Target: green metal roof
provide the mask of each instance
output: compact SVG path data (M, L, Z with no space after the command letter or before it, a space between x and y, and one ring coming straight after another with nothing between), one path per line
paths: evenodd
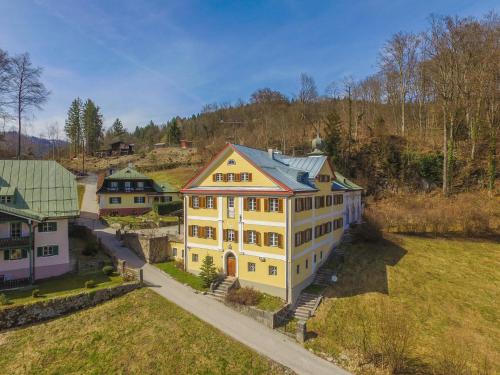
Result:
M110 175L105 178L107 180L151 180L151 178L139 172L135 169L130 167L126 167Z
M51 218L73 217L79 215L79 207L77 193L77 187L74 175L55 161L37 160L0 160L0 190L9 191L14 190L14 201L9 204L0 204L0 211L37 220L43 220Z
M364 189L360 186L349 180L341 174L339 172L335 171L334 174L335 174L336 182L340 184L346 188L344 189L351 190L362 190Z
M16 188L14 187L9 187L3 186L1 187L0 188L0 196L12 196L15 194L16 190Z

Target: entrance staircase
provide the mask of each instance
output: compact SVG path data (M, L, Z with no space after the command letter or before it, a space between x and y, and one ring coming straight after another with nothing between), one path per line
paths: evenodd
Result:
M322 295L314 294L312 293L302 292L298 299L295 303L290 309L288 313L288 317L305 321L315 314L314 313L322 299Z
M226 276L224 280L221 282L215 285L214 286L211 290L210 294L216 298L217 300L224 301L229 291L237 281L237 278L228 276Z

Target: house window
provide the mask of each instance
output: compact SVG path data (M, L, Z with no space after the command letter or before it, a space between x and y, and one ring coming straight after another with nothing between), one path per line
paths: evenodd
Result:
M10 204L12 201L12 196L0 196L0 203L5 204Z
M193 225L192 228L192 236L194 237L198 237L199 231L199 227L197 225Z
M26 253L28 253L27 249L10 249L8 250L4 250L4 260L17 260L27 258L28 254Z
M256 211L257 209L257 198L248 198L248 207L249 211Z
M227 235L228 241L233 242L235 242L235 231L231 229L229 229L227 233Z
M131 189L132 184L131 183L130 181L125 181L124 184L125 191L130 191Z
M22 224L19 222L15 222L17 223L11 223L10 226L10 234L11 238L20 238L22 235Z
M278 233L269 233L269 246L276 247L278 246L279 242L279 237Z
M136 189L142 191L140 190L144 190L144 182L140 181L136 182Z
M193 196L192 199L192 207L198 209L199 207L200 202L199 197L195 196Z
M314 259L314 263L318 262L317 261L317 254L314 254L314 258L312 259Z
M229 159L227 163L229 165L236 165L236 163L234 159Z
M109 203L112 204L121 204L121 197L110 197L109 199Z
M207 196L206 199L206 208L208 208L213 209L214 207L214 197L210 196Z
M299 274L300 272L300 265L297 265L296 268L296 273Z
M227 181L230 182L234 182L235 180L235 174L233 173L228 173L227 176Z
M320 260L324 259L323 258L323 251L320 251Z
M305 264L305 268L308 269L308 263L309 265L308 260L309 259L306 259Z
M240 174L240 179L242 182L246 182L250 181L250 178L249 173L245 172L244 172Z
M58 246L56 245L49 245L47 246L37 247L37 257L45 257L58 255Z
M326 206L331 206L332 204L332 195L327 195L326 198Z
M222 182L223 180L223 174L221 173L216 173L215 176L215 181L218 182Z
M270 198L269 201L269 210L272 212L278 212L279 210L279 200L276 198Z
M256 268L256 264L251 262L248 262L248 272L255 272Z
M110 190L116 191L117 189L118 191L118 182L116 181L111 181L110 184Z
M198 262L198 254L192 254L192 262Z
M210 227L206 227L205 231L206 237L206 238L211 239L213 239L214 229L215 228Z
M269 275L273 276L277 276L277 266L269 266L268 271Z
M134 197L134 203L137 204L144 204L145 202L145 198L144 196L140 196L138 197Z
M57 231L57 222L44 222L38 224L38 232L53 232Z
M248 231L248 243L251 244L256 244L257 242L257 235L256 231Z
M172 254L175 258L176 256L177 258L178 250L177 248L173 248L172 250Z
M334 195L333 198L333 203L334 205L338 205L343 204L343 195Z

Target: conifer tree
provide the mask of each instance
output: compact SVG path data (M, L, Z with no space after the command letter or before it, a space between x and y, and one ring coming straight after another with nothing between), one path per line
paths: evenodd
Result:
M103 120L101 112L100 114L100 109L91 99L87 99L84 105L83 114L83 132L85 140L86 150L87 153L91 154L98 150L102 136L103 130Z
M68 116L66 120L64 130L71 144L73 154L77 154L81 149L82 135L82 129L83 127L82 122L82 118L83 104L81 98L76 98L71 104L68 112Z
M217 279L218 275L217 270L213 262L213 258L210 256L205 256L205 257L200 268L200 272L199 277L203 280L204 284L205 287L209 287L211 283L215 281Z

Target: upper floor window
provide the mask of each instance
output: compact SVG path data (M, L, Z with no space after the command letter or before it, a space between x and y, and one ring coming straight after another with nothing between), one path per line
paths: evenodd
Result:
M257 198L248 198L248 210L252 211L256 211L257 209Z
M53 232L57 231L57 222L44 222L38 224L38 232Z
M236 237L235 236L235 231L231 229L229 231L228 229L227 235L228 241L234 242Z
M247 182L251 181L251 174L246 172L242 172L240 175L240 180L243 182Z
M343 195L339 194L333 196L333 203L334 205L338 205L343 204Z
M230 182L234 182L235 180L235 174L233 173L228 173L227 176L227 181Z
M277 233L271 233L273 232L269 233L269 246L276 247L280 246L279 245L279 234Z
M144 188L144 182L142 181L138 181L137 183L136 181L136 186L137 190L143 190Z
M8 204L12 203L12 196L8 195L6 196L0 196L0 203L4 204Z
M326 206L331 206L332 204L332 195L327 195L326 198Z
M236 161L233 159L229 159L227 163L229 165L236 165Z
M195 196L193 196L192 199L192 207L195 208L199 208L200 206L200 201L199 197Z
M330 175L320 174L317 176L317 180L320 182L330 182L331 178Z
M22 225L20 222L10 223L10 234L11 238L20 238L22 235Z
M214 208L214 197L210 196L207 196L206 199L206 208L212 208L210 209Z
M194 237L198 237L199 231L199 227L197 225L193 225L191 231L192 236Z
M224 180L223 175L222 173L216 173L215 176L215 181L218 182L222 182Z
M256 231L250 230L252 231L248 231L248 243L251 244L256 244L257 242L257 235Z
M111 181L110 184L110 189L113 190L117 190L118 188L118 182L116 181Z
M214 237L214 228L210 227L206 227L205 230L205 234L206 238L211 239L215 238Z
M129 181L125 181L124 184L125 191L127 191L131 190L132 186L132 183Z
M270 198L269 201L269 211L274 212L278 212L280 208L280 200L277 198Z

